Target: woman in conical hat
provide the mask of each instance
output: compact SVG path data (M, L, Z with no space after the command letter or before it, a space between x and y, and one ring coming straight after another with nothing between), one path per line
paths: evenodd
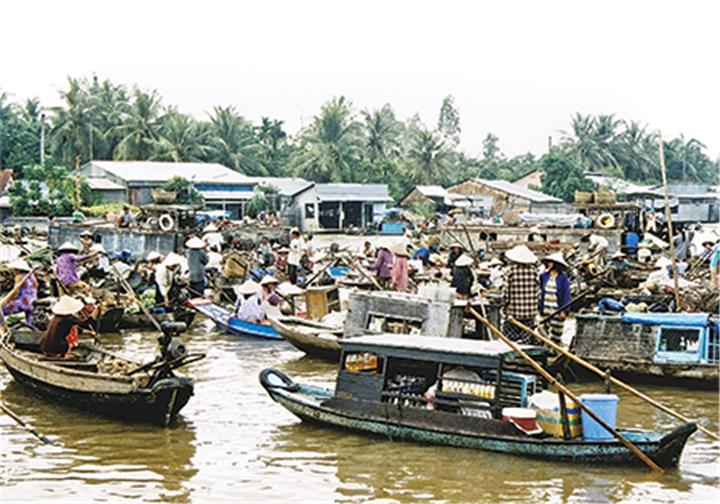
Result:
M3 315L9 315L21 312L25 314L25 322L32 327L33 319L32 311L37 297L38 282L29 265L24 259L17 259L6 264L6 266L14 272L14 280L15 284L11 293L15 292L14 297L7 296L2 307L2 311Z
M45 354L52 355L64 355L71 350L78 342L79 325L83 322L80 318L80 314L84 307L84 303L76 298L68 296L63 296L52 306L51 310L54 315L51 320L40 344L40 348Z
M570 284L568 276L565 270L569 267L561 252L557 252L544 258L543 262L546 266L546 270L540 277L540 283L541 289L539 306L540 306L541 315L548 315L564 307L564 309L556 316L550 320L550 331L551 339L556 343L560 343L564 328L564 322L569 312L567 305L570 303Z
M462 254L455 262L452 272L452 280L450 285L455 288L458 295L464 299L470 299L472 287L474 281L474 277L471 268L473 261L467 254Z

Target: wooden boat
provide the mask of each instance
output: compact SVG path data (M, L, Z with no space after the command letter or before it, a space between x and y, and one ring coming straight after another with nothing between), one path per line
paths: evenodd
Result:
M624 377L628 381L717 389L720 376L720 351L719 322L707 314L671 313L626 313L617 315L577 314L577 331L570 347L570 351L602 369L609 369L613 374Z
M42 334L22 331L7 332L0 337L0 358L16 381L37 393L64 404L107 416L127 420L153 423L162 426L169 426L193 394L194 381L187 377L175 375L171 369L187 364L205 356L199 354L157 360L144 366L112 354L92 345L81 344L73 350L69 357L49 357L38 351Z
M282 340L282 336L278 332L272 325L266 324L259 324L242 321L234 317L230 311L204 298L195 298L188 301L188 305L199 313L206 316L214 322L219 329L226 333L237 336L241 336L265 339Z
M171 312L157 313L153 313L153 317L160 323L167 322L184 322L188 328L192 324L196 316L196 312L192 310L183 308ZM155 327L141 311L136 313L125 313L118 323L118 329L143 329L154 330Z
M341 341L341 357L335 390L297 384L281 372L271 369L261 372L260 381L271 397L302 420L397 439L479 449L551 460L611 464L634 464L640 461L626 447L614 439L599 441L548 436L529 436L501 418L502 408L523 406L529 393L539 391L543 382L505 343L424 336L392 335L358 337ZM687 439L697 429L695 424L688 423L667 434L635 429L620 429L621 433L658 464L665 467L676 465ZM523 346L523 350L542 365L546 364L548 352L544 348ZM473 371L478 378L473 380L450 380L450 367ZM435 397L427 397L431 386L436 388ZM459 382L474 389L456 389ZM477 389L483 391L480 398L476 393Z
M336 327L309 320L296 317L270 317L269 321L273 328L287 341L300 350L311 356L337 363L340 353L340 346L339 341L342 336L343 327Z

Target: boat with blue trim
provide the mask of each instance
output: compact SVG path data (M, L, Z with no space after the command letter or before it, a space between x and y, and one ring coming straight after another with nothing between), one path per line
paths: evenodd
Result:
M260 324L243 321L237 318L228 310L216 304L205 298L195 298L188 301L188 305L199 313L206 316L214 322L219 329L226 333L237 336L276 340L283 340L282 336L272 325L266 324Z
M484 341L409 335L384 334L341 340L340 361L335 390L297 383L279 371L270 368L261 372L259 380L270 396L303 421L401 440L456 446L552 460L610 464L637 464L641 461L625 446L612 437L600 440L588 439L566 432L561 436L522 430L515 422L503 418L506 411L527 406L529 396L541 391L545 385L543 379L507 345L500 341ZM658 464L665 467L675 466L689 437L697 428L694 423L687 423L670 432L658 432L636 429L618 429L622 435ZM542 366L547 365L548 349L521 345L522 350Z

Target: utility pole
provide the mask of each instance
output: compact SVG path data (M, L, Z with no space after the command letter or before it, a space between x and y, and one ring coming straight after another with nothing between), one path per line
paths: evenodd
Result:
M664 145L661 132L658 132L659 142L659 157L662 179L664 188L665 210L665 217L667 226L672 264L672 269L674 286L674 290L676 306L676 310L681 311L680 303L679 282L677 265L677 261L674 243L674 236L669 199L664 153Z
M76 155L75 160L76 181L75 192L75 210L79 210L81 203L81 188L80 165L80 159L81 159L80 155Z
M551 151L553 146L552 135L549 135L548 138L548 152L550 152Z
M45 113L43 112L40 116L40 164L44 166L45 142Z

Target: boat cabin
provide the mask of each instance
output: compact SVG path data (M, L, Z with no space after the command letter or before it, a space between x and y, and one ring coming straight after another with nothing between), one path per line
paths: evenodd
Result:
M501 341L484 341L425 336L415 336L392 334L373 335L341 340L341 353L335 395L338 399L387 403L409 407L438 410L485 418L500 418L503 407L525 407L528 397L544 388L545 382L526 362ZM549 352L545 348L522 345L522 349L542 366L546 365Z

